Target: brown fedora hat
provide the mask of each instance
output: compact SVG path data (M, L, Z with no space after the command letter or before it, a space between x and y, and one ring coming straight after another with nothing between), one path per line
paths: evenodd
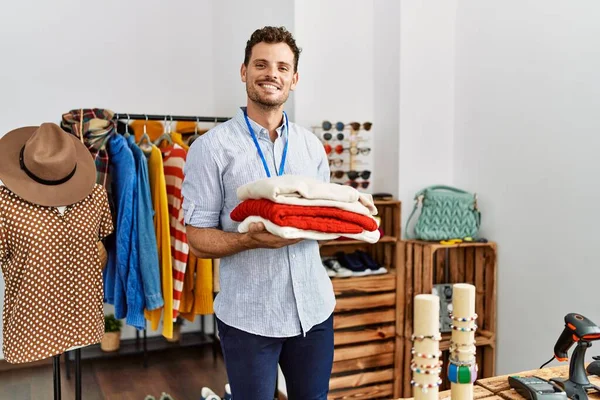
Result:
M20 197L32 203L44 206L66 206L82 200L92 192L96 179L96 168L91 154L85 146L78 138L65 132L57 125L53 123L45 123L40 126L22 127L9 132L0 139L0 178L6 187Z

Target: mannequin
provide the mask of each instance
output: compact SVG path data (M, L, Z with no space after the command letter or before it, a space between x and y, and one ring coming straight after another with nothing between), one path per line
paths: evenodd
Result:
M97 242L111 233L113 229L106 191L101 185L96 185L96 168L88 150L77 138L64 132L55 124L47 123L37 127L25 127L11 131L0 139L0 179L4 185L0 185L0 265L6 284L3 318L5 328L3 346L6 361L10 363L24 363L54 357L55 399L60 399L60 355L75 348L76 366L79 366L81 347L100 342L104 329L102 276ZM78 373L76 379L76 398L80 398L81 381Z

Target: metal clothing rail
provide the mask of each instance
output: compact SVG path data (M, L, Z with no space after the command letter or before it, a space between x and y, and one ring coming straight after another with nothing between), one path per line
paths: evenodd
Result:
M115 113L113 117L114 120L143 120L166 121L164 120L173 121L180 121L203 122L211 122L215 123L220 122L226 122L231 118L223 117L216 117L194 116L165 115L151 114L135 114L119 113Z

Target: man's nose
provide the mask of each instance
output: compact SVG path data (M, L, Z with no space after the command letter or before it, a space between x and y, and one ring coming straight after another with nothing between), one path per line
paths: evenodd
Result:
M271 66L273 67L269 67L267 71L267 77L273 79L271 80L276 80L278 77L278 70L276 66Z

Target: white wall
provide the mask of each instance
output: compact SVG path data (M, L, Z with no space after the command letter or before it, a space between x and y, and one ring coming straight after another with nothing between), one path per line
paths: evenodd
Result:
M600 324L598 280L600 276L597 252L600 236L597 227L600 216L600 162L598 158L600 123L597 112L600 108L600 4L594 0L572 2L507 0L502 2L484 1L479 2L459 1L456 29L456 87L454 151L454 175L456 184L480 192L484 235L499 242L498 319L498 373L507 373L538 367L552 356L554 345L564 326L563 316L570 312L579 312ZM588 355L599 354L597 344L588 351Z
M243 62L246 44L254 30L267 25L274 26L284 26L294 34L294 0L277 1L267 0L242 1L238 0L222 0L212 3L214 11L213 57L212 61L214 68L214 91L213 100L216 114L226 116L233 115L232 106L238 107L246 104L246 96L245 87L240 78L240 67ZM294 120L294 97L292 93L286 104L286 110L290 119Z
M206 0L183 0L171 4L157 0L120 2L115 0L103 2L101 7L72 0L49 2L25 0L21 2L9 2L2 5L0 31L0 52L3 56L0 83L2 90L0 97L0 130L2 134L16 127L48 121L59 121L62 113L78 107L105 107L117 112L166 113L213 115L214 103L212 96L201 95L213 92L213 72L212 55L213 33L213 2Z
M296 91L296 120L300 125L309 126L327 119L334 123L338 120L347 123L353 121L373 121L373 2L360 0L330 0L326 1L310 0L295 1L295 21L296 39L303 50L300 58L299 81Z
M448 184L452 182L453 169L454 91L454 41L456 10L457 4L456 0L438 0L427 2L409 0L400 2L400 56L399 147L399 198L403 203L402 211L405 221L414 203L413 198L415 193L424 187L434 184Z
M401 3L396 0L374 0L373 27L373 87L374 91L373 106L373 118L376 130L373 138L376 155L373 166L375 173L372 182L374 192L385 192L390 193L397 198L399 194L399 159L398 154L400 137L399 133L400 117L400 77L399 73L400 63L400 13Z

